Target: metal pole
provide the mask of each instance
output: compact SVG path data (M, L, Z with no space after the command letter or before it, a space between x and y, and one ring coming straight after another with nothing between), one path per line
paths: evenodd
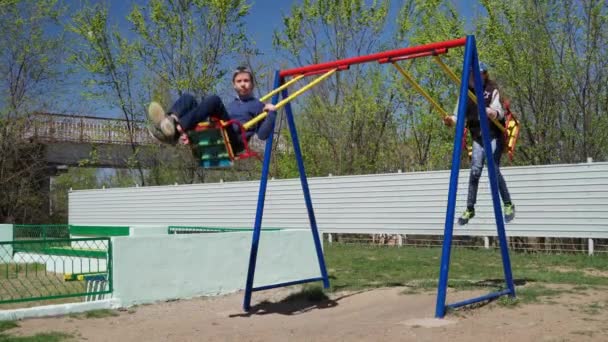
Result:
M274 127L274 123L273 121L271 132L266 142L263 165L258 196L256 215L253 230L252 244L250 254L249 264L245 292L243 307L245 311L249 311L251 308L251 299L253 288L254 277L261 230L266 191L271 157ZM279 87L282 81L277 70L275 77L275 88ZM277 103L278 99L278 93L273 96L272 103Z
M448 199L444 230L444 236L437 296L435 318L443 318L445 315L446 307L445 307L452 240L455 211L455 207L462 149L462 139L464 132L469 73L464 71L460 89L460 94L458 106L458 116L454 141ZM468 36L466 40L463 70L468 71L471 64L473 51L475 47L475 43L471 36Z

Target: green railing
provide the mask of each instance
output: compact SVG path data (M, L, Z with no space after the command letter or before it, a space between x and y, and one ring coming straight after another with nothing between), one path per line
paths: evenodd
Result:
M252 228L228 228L212 227L190 226L168 226L168 234L187 234L210 233L240 232L252 231ZM277 231L282 230L279 228L263 228L262 231Z
M13 227L13 240L36 240L59 239L69 239L70 235L69 228L70 226L66 224L15 224Z
M85 300L101 299L103 295L111 293L113 288L112 277L112 248L110 238L78 238L80 239L29 240L0 242L0 304L34 301L42 301L73 297L81 297Z

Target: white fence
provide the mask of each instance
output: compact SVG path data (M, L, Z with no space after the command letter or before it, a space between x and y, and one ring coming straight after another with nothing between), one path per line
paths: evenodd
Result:
M443 235L450 171L400 173L354 176L309 178L309 183L319 229L326 233ZM69 220L71 224L120 225L152 224L250 228L254 221L259 181L74 191L69 196ZM507 236L532 237L608 239L608 162L575 164L517 167L505 167L503 171L516 208L516 219L507 225ZM269 180L263 224L264 228L309 228L309 223L299 179ZM480 185L475 217L464 229L456 226L455 235L491 237L496 235L491 200L485 169ZM456 219L465 206L469 170L460 170Z

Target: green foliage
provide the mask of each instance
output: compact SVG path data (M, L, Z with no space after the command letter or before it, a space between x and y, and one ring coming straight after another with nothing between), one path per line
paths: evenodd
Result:
M144 109L140 101L141 95L137 95L135 82L136 64L135 44L131 43L116 30L110 30L108 22L108 9L104 5L99 4L92 6L86 6L74 14L71 23L67 25L67 29L78 36L80 45L74 52L70 58L71 62L81 67L89 76L85 81L88 87L89 94L96 98L103 99L113 104L120 109L126 122L133 155L137 156L139 149L135 142L135 121L141 120ZM143 169L135 157L131 162L131 167L139 171L140 184L146 184Z
M608 35L604 34L608 29L608 8L605 1L547 1L539 2L517 1L507 2L484 0L482 4L488 12L487 18L479 18L477 33L482 58L486 59L493 65L494 73L502 84L506 95L511 98L514 109L520 116L523 126L520 154L520 163L527 164L567 163L586 161L587 156L598 160L606 160L606 138L605 130L608 126L607 107L608 90L606 86L608 77L605 60Z
M56 342L65 341L71 338L71 335L57 332L41 333L31 336L13 336L5 332L15 328L21 327L16 321L0 321L0 342L10 342L8 341L17 342Z
M318 302L329 300L329 297L325 293L323 289L320 286L311 285L307 286L304 286L301 291L291 294L282 300L282 302L295 302L299 301Z
M390 0L304 0L294 4L271 39L281 59L278 65L256 49L255 41L269 38L248 36L253 30L244 24L253 3L242 0L152 0L136 3L123 18L110 18L107 6L99 2L83 2L65 21L65 7L58 0L0 1L0 73L5 76L0 83L0 186L4 192L0 204L0 221L42 219L46 200L40 191L48 187L40 147L20 140L23 133L31 130L29 116L35 110L49 111L61 92L69 94L68 81L75 65L82 71L85 98L120 110L131 133L135 122L143 119L149 101L156 100L168 108L174 95L188 91L200 96L225 87L231 93L227 72L238 63L254 66L260 95L271 88L272 71L373 53L396 48L454 39L474 32L481 60L491 65L490 76L498 81L502 98L508 98L521 123L515 164L577 163L591 157L599 161L606 160L608 139L608 74L605 60L608 35L608 7L605 1L516 1L478 0L476 14L466 22L450 0L406 0L401 3L394 30L388 24ZM454 130L443 125L439 113L389 64L368 63L350 66L349 70L340 71L293 102L299 136L308 174L315 176L440 169L450 168ZM233 170L213 171L200 169L184 149L166 147L145 151L132 143L132 155L125 161L129 169L94 182L95 174L87 170L59 177L53 187L65 193L53 199L62 213L68 187L155 185L207 181L256 179L260 172L260 163L239 162ZM448 115L453 111L459 88L429 57L399 62ZM275 145L288 145L275 151L271 172L274 177L297 177L297 170L284 121L278 120L282 129ZM459 76L461 72L463 49L459 48L440 56ZM157 163L149 170L143 170L137 159L148 152ZM128 34L111 24L125 18L131 26ZM81 166L95 165L94 153ZM173 161L162 159L167 154L178 155Z
M93 310L79 313L73 313L68 315L68 317L75 319L92 319L112 317L116 317L120 315L116 310L108 309L95 309L97 310Z
M134 49L145 65L158 81L181 93L186 91L201 94L207 93L215 87L219 80L225 77L227 72L221 64L223 59L234 56L246 41L243 19L251 7L243 0L224 1L212 0L181 1L173 0L150 0L147 6L135 7L127 17L139 39Z
M49 87L50 84L57 85L61 84L59 66L63 57L63 51L65 42L62 34L56 35L49 34L48 30L54 27L64 10L56 0L43 0L35 2L15 1L5 2L0 5L0 48L0 72L3 76L0 86L0 104L5 110L0 111L2 120L11 120L16 116L26 116L47 100L56 87Z
M15 321L0 321L0 332L4 332L4 331L19 327L19 324Z
M36 2L16 1L4 2L0 4L0 58L0 72L3 76L0 86L0 187L2 194L0 201L0 222L11 222L15 221L28 222L46 219L45 200L41 194L49 186L45 184L47 168L42 158L43 154L41 146L28 142L22 137L32 130L29 120L31 113L52 103L53 97L63 84L61 77L68 72L60 69L65 42L62 34L52 35L47 32L57 24L58 18L64 10L57 1L45 0Z
M12 336L4 334L0 334L0 342L55 342L68 341L72 340L73 335L63 333L55 332L49 332L47 333L40 333L30 336Z
M454 142L454 130L444 126L441 119L443 114L439 112L399 74L395 73L393 81L399 89L403 110L399 119L402 138L408 149L406 159L407 170L424 170L445 169L451 167L451 152ZM450 2L436 0L432 1L408 0L402 7L398 17L396 39L407 45L419 45L454 39L464 35L464 24L456 10ZM458 93L459 86L452 81L431 58L420 58L407 63L400 63L448 115L452 115ZM453 53L440 56L458 75L462 64L462 49L454 49Z
M317 86L308 94L298 99L297 118L303 156L306 161L309 174L314 175L367 173L397 169L397 138L394 112L396 108L395 92L383 81L388 74L376 65L355 65L348 71L339 73ZM377 38L385 27L389 5L389 1L375 1L366 5L364 1L319 1L305 1L300 5L293 5L290 14L283 18L283 29L275 32L273 43L297 65L302 65L338 59L375 52L381 45L381 41ZM286 161L293 156L287 155L279 157L277 174L281 177L294 174L294 167Z
M374 0L368 5L362 0L346 0L342 1L320 0L305 0L300 4L294 4L289 15L283 16L283 29L275 31L272 43L286 52L289 58L299 65L310 64L326 61L345 58L355 54L361 55L377 44L377 37L385 27L389 6L389 1L383 0Z

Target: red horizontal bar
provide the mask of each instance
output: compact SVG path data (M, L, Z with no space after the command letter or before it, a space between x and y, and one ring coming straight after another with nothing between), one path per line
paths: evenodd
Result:
M328 62L280 71L280 77L282 78L290 76L331 69L339 67L343 67L366 62L375 61L388 58L389 59L426 52L431 52L435 50L464 46L466 42L466 37L458 39L405 48L393 50L362 56L348 58L331 62Z
M437 49L437 50L419 53L402 56L393 58L384 58L377 61L381 64L389 62L394 62L404 60L417 58L443 54L447 53L448 49L444 48L440 49Z
M328 69L324 69L312 71L305 74L304 76L310 76L315 75L322 74L334 69L335 68L332 68ZM343 65L337 67L338 71L341 71L349 69L349 65Z

